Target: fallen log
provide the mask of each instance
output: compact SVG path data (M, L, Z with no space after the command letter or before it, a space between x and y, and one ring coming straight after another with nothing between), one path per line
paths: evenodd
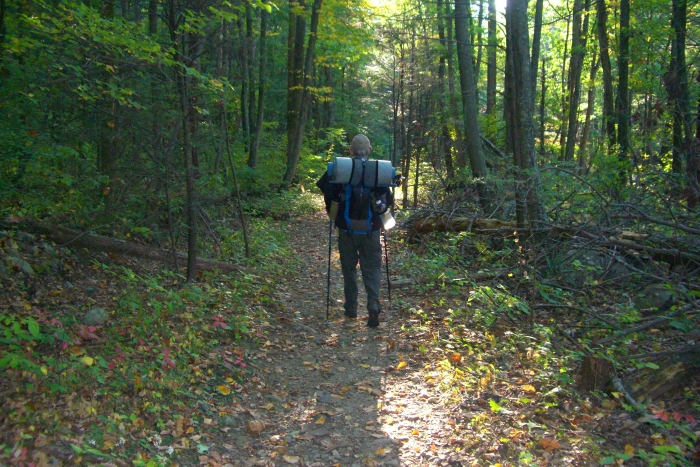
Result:
M47 225L31 219L24 219L17 222L0 221L0 227L14 230L19 229L38 234L62 246L83 247L90 250L121 255L133 256L144 259L159 261L173 260L173 251L155 247L151 247L118 239L101 236L53 225ZM203 271L244 272L246 268L225 262L202 258L197 258L197 268ZM178 260L186 261L187 253L176 252Z
M473 232L479 234L492 235L513 236L516 229L516 223L487 218L475 218L453 217L443 214L432 214L412 221L412 227L417 231L423 233L436 231L440 232L453 231L451 232L464 231Z

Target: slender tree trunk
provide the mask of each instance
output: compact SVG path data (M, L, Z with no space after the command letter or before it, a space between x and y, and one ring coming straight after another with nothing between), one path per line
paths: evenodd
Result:
M619 149L618 158L620 163L619 184L624 185L627 180L627 175L631 164L628 157L629 149L629 135L630 119L628 78L629 74L629 50L630 30L629 26L630 14L630 5L629 0L621 0L620 5L620 50L618 60L618 73L619 79L618 83L617 104L618 126L618 133L617 140L619 144Z
M291 185L299 160L310 99L308 85L312 77L313 62L320 12L322 5L322 0L315 0L312 8L310 30L306 54L303 64L298 63L303 56L303 34L298 34L305 31L305 22L301 25L297 23L297 39L301 38L300 54L296 53L299 42L295 44L295 66L299 67L301 74L299 78L300 89L298 90L294 100L296 116L294 128L288 138L288 152L287 169L283 181L283 186L286 190ZM289 138L294 144L289 144Z
M158 6L159 0L149 0L148 7L148 31L151 36L156 36L158 29Z
M247 153L250 149L251 134L250 131L251 127L250 120L251 117L249 113L250 108L249 104L250 90L250 71L249 48L247 44L247 39L245 29L244 15L239 15L237 21L240 42L240 46L241 80L240 109L242 121L244 145Z
M255 52L253 32L253 23L252 6L250 1L245 1L245 23L246 27L245 46L245 52L247 59L247 75L246 79L248 83L248 109L249 131L249 158L250 156L250 149L252 146L252 139L255 133L255 107L256 102L255 95L254 65L255 59Z
M485 0L479 0L479 8L477 26L477 42L478 46L477 51L477 55L475 69L475 82L477 87L476 96L477 108L480 107L480 101L478 89L479 84L480 80L480 74L483 52L483 45L482 41L483 31L482 27L484 10L484 4ZM440 8L437 10L440 11Z
M533 100L533 109L534 107L534 99L536 98L537 74L540 52L543 9L543 0L536 0L535 17L532 48L531 63L532 94Z
M532 92L531 66L529 51L529 38L527 14L527 0L508 0L506 9L507 51L507 61L510 66L510 77L512 81L511 107L513 120L512 125L514 139L511 144L517 171L518 183L521 189L516 189L516 196L520 197L520 202L524 216L519 216L520 227L526 227L532 229L539 227L539 222L545 218L539 198L541 189L538 169L534 149L533 101Z
M611 61L610 60L608 35L607 30L607 8L604 0L596 0L597 11L597 15L596 19L598 40L599 40L601 65L603 72L603 90L604 94L603 103L603 118L605 126L605 132L609 148L616 144L616 130L615 125L616 121L615 112Z
M595 78L600 61L594 52L591 65L588 85L587 102L587 107L584 125L580 142L579 143L578 166L583 170L586 166L586 147L590 132L592 115L595 104Z
M574 151L578 129L578 114L580 102L581 86L581 77L586 48L586 43L588 28L588 2L584 5L583 0L575 0L572 29L572 40L571 55L569 75L569 118L567 129L566 145L564 156L564 161L572 161L574 156ZM585 18L582 25L582 14Z
M561 103L562 115L560 125L559 137L560 139L560 159L563 159L565 148L565 140L567 132L568 116L568 96L567 91L569 87L570 75L570 71L567 75L567 59L569 52L570 24L567 14L566 32L564 47L564 52L562 56L561 89ZM566 8L568 14L569 11L569 0L566 0Z
M546 60L543 58L542 62L541 71L541 88L540 103L539 116L540 130L539 132L540 136L539 140L540 144L540 150L539 152L541 156L545 156L545 127L546 93L546 68L545 64Z
M448 86L449 98L449 107L452 124L455 130L455 139L448 141L451 147L447 150L451 153L455 152L456 168L466 168L466 159L464 152L462 124L459 112L455 82L454 52L453 27L454 23L453 18L453 13L451 8L450 1L445 1L445 12L447 35L446 39L447 43L446 57L447 61Z
M474 76L472 46L469 37L467 4L465 0L455 0L455 28L457 43L457 51L460 74L460 80L464 118L465 141L470 161L470 166L474 177L479 179L477 187L479 194L480 204L485 213L489 216L491 208L492 195L484 179L488 175L479 132L475 95L476 89L474 81Z
M437 0L438 20L438 32L440 43L442 47L438 69L438 79L440 92L439 99L441 110L445 108L444 104L449 102L450 97L445 75L446 73L447 49L447 42L445 36L445 32L443 16L443 0ZM441 133L438 137L438 155L445 165L447 180L451 180L454 172L450 147L450 143L449 128L446 120L449 113L442 111L439 112L441 123Z
M267 73L267 47L266 40L268 13L266 9L262 7L261 12L260 34L259 43L259 52L258 95L258 108L256 117L255 134L252 143L248 162L248 166L253 169L257 167L258 151L263 128L264 118L265 92Z
M497 32L496 11L495 0L489 0L488 36L487 65L487 106L486 113L490 115L494 114L496 101L497 73L497 49L498 43Z

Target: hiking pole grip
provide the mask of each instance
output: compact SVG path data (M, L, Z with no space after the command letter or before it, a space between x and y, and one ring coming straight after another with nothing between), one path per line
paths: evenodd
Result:
M332 236L333 220L329 220L329 230L328 253L328 258L327 281L327 299L326 318L328 321L329 317L330 295L331 271L331 260L332 240Z

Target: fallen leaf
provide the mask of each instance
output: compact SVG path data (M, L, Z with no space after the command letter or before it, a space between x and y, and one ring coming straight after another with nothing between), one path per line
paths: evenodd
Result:
M363 368L368 368L372 367L368 364L359 364L358 366L362 367Z
M298 464L300 460L301 459L297 456L288 455L284 454L283 457L284 461L291 464Z
M450 359L453 363L458 364L462 362L462 355L459 353L453 353L450 357Z
M522 385L521 388L525 393L531 395L536 393L537 391L535 387L529 384L524 384L526 385Z
M417 436L420 434L418 430L414 428L411 433L412 435Z
M406 367L407 365L408 364L404 361L400 361L397 366L397 370L400 370Z
M228 395L231 393L231 389L228 386L224 385L218 385L217 388L218 392L222 394L223 395Z
M556 449L560 449L561 446L557 440L552 438L543 438L539 440L538 440L537 444L541 447L547 451L555 450Z
M88 356L85 356L80 359L80 360L82 363L88 366L92 366L94 364L94 360L93 358Z
M318 418L315 422L315 424L324 424L325 422L325 418L322 416Z
M629 444L626 444L624 450L625 454L627 454L631 456L633 456L635 455L635 451L633 447Z

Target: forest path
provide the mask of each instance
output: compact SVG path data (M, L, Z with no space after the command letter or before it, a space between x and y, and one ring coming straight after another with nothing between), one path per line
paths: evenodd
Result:
M385 312L380 315L380 328L371 329L366 326L365 298L362 284L358 320L345 319L342 314L342 280L337 251L337 236L333 234L332 287L332 304L330 316L326 321L326 299L328 222L325 213L316 213L313 217L290 221L288 238L299 258L300 270L290 271L289 280L282 279L276 286L282 307L261 325L266 340L259 350L255 350L254 381L260 391L250 396L246 416L263 420L266 428L259 436L229 432L229 438L221 440L229 450L242 453L243 465L372 466L459 465L449 442L451 432L449 411L436 387L429 386L420 372L419 353L400 337L400 328L404 319L389 306L385 288L382 296Z

